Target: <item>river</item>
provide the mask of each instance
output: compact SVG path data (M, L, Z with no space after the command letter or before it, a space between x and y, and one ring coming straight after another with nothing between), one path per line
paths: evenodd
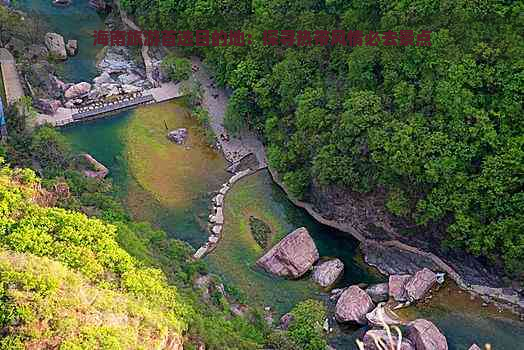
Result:
M143 107L94 122L67 128L63 132L77 151L89 153L108 167L117 192L134 218L148 221L165 230L172 236L187 241L196 248L207 239L207 220L211 195L229 175L224 171L226 164L221 155L206 145L203 137L186 109L176 101L163 104ZM249 217L253 216L265 222L271 229L273 242L298 226L306 226L312 235L323 257L339 257L346 266L343 278L338 283L340 287L363 282L372 283L386 279L364 265L358 253L358 242L349 235L318 223L303 210L292 205L281 190L275 185L265 170L238 182L228 194L224 212L226 222L223 233L224 237L215 251L206 258L212 271L222 276L225 281L241 289L250 302L263 306L270 305L278 315L287 311L299 301L308 298L326 299L326 294L307 279L292 281L271 277L255 267L254 262L264 252L250 233ZM466 349L473 343L491 343L495 349L517 349L524 344L524 327L505 313L501 314L492 307L481 307L481 300L470 300L469 294L458 292L452 285L435 295L430 304L407 308L401 315L406 318L425 317L435 322L447 337L450 349ZM66 9L53 7L50 0L19 0L17 5L26 11L32 9L45 18L50 28L64 35L66 39L79 39L79 55L63 64L65 77L73 81L91 80L96 75L95 61L98 50L92 44L92 30L103 29L103 19L87 6L87 1L74 1L72 6ZM337 349L353 349L356 336L361 333L352 329L337 330L330 340ZM186 146L173 145L165 137L165 122L171 129L182 127L189 128L189 138Z

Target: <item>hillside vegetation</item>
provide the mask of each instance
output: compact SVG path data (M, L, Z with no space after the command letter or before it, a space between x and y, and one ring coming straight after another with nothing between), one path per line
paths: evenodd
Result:
M405 0L401 1L232 1L163 1L121 0L122 4L147 28L178 30L241 30L252 35L253 44L242 47L210 47L185 49L203 55L209 65L215 69L218 82L233 89L226 118L230 130L234 131L246 125L258 131L266 141L270 163L283 177L284 183L295 196L307 198L312 184L323 186L335 185L356 192L370 192L384 188L388 194L386 206L391 213L418 225L447 222L445 244L489 259L504 266L508 272L521 276L524 265L524 147L522 101L524 67L522 39L524 6L520 1L485 0L473 2L464 0L454 1ZM331 30L335 29L372 31L431 30L432 47L402 46L383 46L271 47L262 45L263 30Z
M238 317L231 317L225 298L218 305L202 303L190 284L196 273L205 269L202 265L189 259L193 250L184 243L167 239L162 231L153 230L149 225L123 221L110 224L101 219L89 218L83 213L59 208L42 206L42 201L49 197L49 192L43 188L32 170L26 169L13 170L4 166L0 171L0 337L0 349L50 348L71 349L179 349L183 341L189 349L193 341L204 341L210 349L253 349L264 341L264 328Z

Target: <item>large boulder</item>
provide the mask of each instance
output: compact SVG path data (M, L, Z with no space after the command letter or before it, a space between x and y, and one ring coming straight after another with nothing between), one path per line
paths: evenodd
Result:
M379 284L375 284L370 286L365 290L370 296L374 303L384 302L388 300L389 296L389 288L388 283L381 283Z
M365 334L362 340L364 344L364 350L383 350L383 348L377 347L375 343L375 338L381 341L386 345L386 349L397 349L398 343L398 337L393 331L390 338L385 330L368 330ZM409 339L401 338L400 350L415 350L413 343Z
M343 292L337 302L335 310L335 316L338 322L351 322L363 325L367 323L366 314L370 312L373 309L374 305L371 299L367 293L357 286L350 286Z
M409 275L390 275L388 285L389 292L389 296L393 298L394 300L399 302L403 302L408 300L408 296L405 287L407 283L412 277Z
M408 323L406 330L406 336L415 346L416 350L447 350L448 348L447 341L445 337L433 323L427 320L423 319L418 319Z
M54 33L47 33L45 36L45 44L53 58L61 60L67 60L67 53L65 45L64 38L60 34Z
M314 268L313 276L312 277L314 281L324 288L327 288L331 286L335 283L342 273L344 269L344 265L342 261L338 259L333 259L321 263Z
M420 300L431 288L437 281L436 274L432 271L426 268L416 272L417 273L405 284L405 289L409 300Z
M58 109L58 108L62 106L61 102L59 100L43 99L37 99L35 105L35 107L47 114L51 115L55 113Z
M319 258L319 254L315 244L305 227L301 227L289 234L272 248L257 261L257 265L269 272L278 276L293 278L298 278L305 274Z
M66 99L71 99L80 97L87 94L91 89L91 84L90 84L86 82L83 82L76 84L67 89L64 94Z
M66 46L66 50L69 56L75 56L78 52L78 41L76 40L68 40Z

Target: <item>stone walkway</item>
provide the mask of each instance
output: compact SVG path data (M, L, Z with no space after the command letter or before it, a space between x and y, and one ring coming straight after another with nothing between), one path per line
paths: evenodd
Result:
M227 161L233 164L237 164L245 157L251 154L255 155L258 165L256 169L247 169L243 171L236 172L220 189L216 194L212 201L212 212L209 217L210 227L210 235L207 242L198 249L193 257L196 259L200 259L214 250L222 237L222 232L225 221L223 210L227 194L234 184L243 178L251 175L257 171L267 167L267 161L263 144L258 139L254 134L248 131L244 131L238 136L229 135L225 129L224 124L225 113L228 101L228 97L225 89L218 88L198 57L191 57L193 69L193 76L201 85L203 93L202 103L202 107L208 111L211 127L217 137L217 142L222 150L223 154Z
M16 69L16 65L15 60L11 53L5 48L0 48L0 63L3 80L6 96L7 103L11 104L17 101L24 96L24 92L22 86L18 73Z

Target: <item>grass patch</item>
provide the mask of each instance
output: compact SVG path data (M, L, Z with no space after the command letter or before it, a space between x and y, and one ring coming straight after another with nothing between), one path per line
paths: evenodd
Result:
M253 237L262 249L267 249L270 238L272 234L271 229L264 221L257 218L253 216L250 216L249 219L250 230Z
M189 207L193 199L200 194L213 190L226 178L225 163L218 153L209 147L204 135L200 132L187 111L175 102L170 102L141 108L135 111L127 126L124 135L130 172L139 184L163 205L182 207ZM185 146L177 145L169 141L166 137L168 130L187 127L189 134Z

